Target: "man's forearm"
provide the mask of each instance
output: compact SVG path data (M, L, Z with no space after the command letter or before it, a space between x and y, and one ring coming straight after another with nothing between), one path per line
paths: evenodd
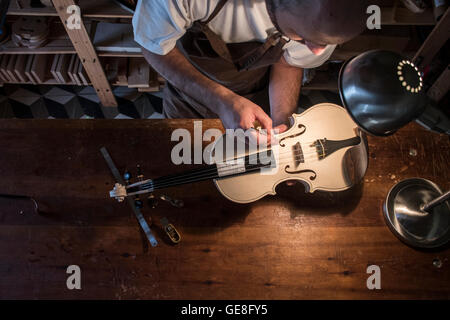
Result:
M190 94L195 100L204 105L217 114L221 114L226 107L226 101L232 99L235 94L230 90L206 77L193 66L176 47L166 55L159 55L152 53L146 49L142 48L145 58L157 72L179 89Z
M291 115L296 112L299 98L303 75L303 69L288 65L282 56L279 62L272 66L271 71L269 90L271 110L271 115L274 125L286 124Z

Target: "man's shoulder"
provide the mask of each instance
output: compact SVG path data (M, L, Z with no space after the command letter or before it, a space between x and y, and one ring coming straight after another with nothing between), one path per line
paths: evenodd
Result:
M141 15L149 12L154 13L161 13L163 12L170 15L180 15L192 18L197 18L203 16L214 9L217 4L218 4L219 0L151 0L147 1L139 1L136 8L135 15ZM232 1L234 0L227 0Z

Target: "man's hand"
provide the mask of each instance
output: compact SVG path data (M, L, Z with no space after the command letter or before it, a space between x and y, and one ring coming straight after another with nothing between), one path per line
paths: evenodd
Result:
M226 129L234 129L241 128L245 130L255 127L254 126L255 121L259 121L262 125L262 129L265 129L269 132L272 128L272 119L264 112L262 108L244 97L237 95L235 95L223 103L225 104L220 110L219 115Z
M274 133L276 134L280 134L285 132L290 128L285 124L281 124L273 128Z
M255 137L258 142L267 139L267 143L270 145L273 134L279 134L288 130L288 125L282 124L276 127L272 127L272 119L266 114L262 108L244 97L235 94L232 98L227 100L224 104L219 115L225 128L228 129L236 129L240 128L244 130L255 128L255 122L259 122L261 125L261 129L265 130L266 137L264 139L260 139L260 134L255 130Z

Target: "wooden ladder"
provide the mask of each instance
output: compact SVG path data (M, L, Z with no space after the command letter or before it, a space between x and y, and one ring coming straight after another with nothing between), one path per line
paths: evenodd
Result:
M76 5L75 0L52 0L57 12L78 55L90 79L92 84L96 91L103 106L108 107L118 107L117 101L112 91L111 86L106 76L90 37L86 29L81 16L80 15L81 23L80 28L76 29L69 28L67 23L68 19L73 13L68 11L69 6Z

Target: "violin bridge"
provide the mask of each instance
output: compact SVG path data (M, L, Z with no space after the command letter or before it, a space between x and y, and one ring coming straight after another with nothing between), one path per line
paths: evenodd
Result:
M305 162L304 160L304 156L302 148L300 142L297 142L296 144L292 146L294 158L294 162L296 167Z

